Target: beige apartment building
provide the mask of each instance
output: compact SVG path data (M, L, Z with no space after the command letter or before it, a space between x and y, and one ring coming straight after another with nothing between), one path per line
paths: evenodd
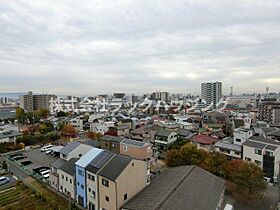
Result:
M99 209L108 210L118 210L127 202L143 189L149 184L148 166L145 161L136 160L129 157L124 156L120 155L115 155L101 170L99 173L98 179Z

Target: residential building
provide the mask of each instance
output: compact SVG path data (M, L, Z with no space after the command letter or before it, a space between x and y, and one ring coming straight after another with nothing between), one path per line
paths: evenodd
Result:
M99 197L99 209L114 210L119 210L123 205L137 194L147 186L150 182L150 177L148 164L144 161L132 159L131 157L119 155L114 155L108 162L100 171L98 174L98 183L99 187L98 191Z
M201 98L206 101L206 104L209 105L212 103L213 103L213 107L214 109L217 108L216 105L221 99L222 97L222 82L221 82L215 81L217 82L210 82L202 83L201 86Z
M98 173L113 156L115 154L109 151L101 151L86 167L86 187L87 193L86 191L87 197L87 206L89 210L95 210L99 209L99 199L98 188L99 190L98 181Z
M1 107L0 105L0 120L8 119L12 119L16 117L16 108L18 107L10 106L5 106Z
M206 171L196 166L179 166L181 167L166 168L159 176L153 180L149 186L148 186L134 197L127 203L123 205L122 210L183 210L181 209L190 210L221 210L224 198L225 186L225 181Z
M67 161L63 159L59 158L57 160L50 164L51 168L51 170L49 174L49 183L51 187L58 191L59 191L59 176L58 171L62 165L66 163Z
M75 199L76 194L75 183L75 162L76 162L80 159L78 158L73 158L68 161L67 161L58 168L57 172L59 179L59 191L72 199Z
M229 158L234 159L242 159L242 146L237 144L233 144L233 139L229 137L219 141L217 141L214 146L214 151L217 152L221 153L225 155Z
M170 102L170 94L169 92L165 92L157 91L151 94L151 99L154 100L159 100L163 102Z
M12 130L3 130L5 131L0 131L0 143L4 143L15 142L17 137L23 136L22 135L22 133L18 131Z
M72 158L79 158L86 154L88 151L92 149L92 146L87 145L79 142L77 141L73 141L71 142L70 142L63 148L59 151L60 155L60 159L61 158L68 161Z
M159 128L155 134L155 144L161 147L164 147L169 145L177 140L177 133L163 128Z
M124 138L114 136L104 135L106 136L102 136L100 140L100 145L102 149L105 149L111 151L115 153L120 153L120 143L123 139Z
M152 144L147 142L143 142L135 140L124 138L120 143L120 154L129 156L135 159L144 160L150 160L153 155L153 153Z
M198 149L203 149L207 151L207 152L211 152L213 150L215 143L218 139L215 137L204 134L200 134L195 136L191 139L190 138L191 143L195 144L196 145Z
M103 151L103 150L95 148L93 148L90 150L81 158L75 163L76 169L76 199L80 205L84 207L85 208L87 208L87 192L86 173L86 168L90 163L97 155Z
M20 107L29 112L32 112L42 108L49 109L50 103L51 98L56 98L56 96L55 95L47 94L38 94L34 95L30 90L26 95L22 95L19 97L20 101Z
M242 128L238 128L234 130L233 134L234 138L234 142L232 143L239 145L241 145L247 140L251 137L253 136L253 131L250 129Z
M278 176L279 172L280 150L280 142L277 140L270 139L259 136L252 136L250 139L243 143L243 160L249 161L254 163L258 165L264 172L266 176L271 178L271 181L277 181Z
M280 123L280 102L274 101L271 101L267 102L263 102L259 107L259 112L258 116L259 120L269 123L271 125L279 125Z

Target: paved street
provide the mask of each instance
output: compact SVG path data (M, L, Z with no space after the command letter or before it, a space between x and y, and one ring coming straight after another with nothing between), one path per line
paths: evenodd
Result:
M274 210L275 208L275 204L277 204L278 198L278 188L274 186L268 186L268 187L259 205L260 206L252 206L235 201L230 195L225 195L225 203L228 203L234 206L234 210Z

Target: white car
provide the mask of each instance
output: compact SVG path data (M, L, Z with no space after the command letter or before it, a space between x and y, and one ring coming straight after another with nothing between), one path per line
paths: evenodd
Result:
M54 146L52 145L45 145L47 146L44 146L41 148L41 152L44 152L48 150L52 147Z
M50 154L51 152L51 150L49 149L45 151L46 154Z
M49 171L45 171L40 174L44 177L42 178L46 178L45 179L49 178Z

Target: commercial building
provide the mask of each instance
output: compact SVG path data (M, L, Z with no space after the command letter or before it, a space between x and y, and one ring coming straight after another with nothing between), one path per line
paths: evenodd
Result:
M215 81L217 82L210 82L202 83L201 86L201 98L205 100L207 105L209 105L212 103L213 103L213 107L214 109L217 108L216 105L221 99L222 97L222 82L221 82Z
M19 96L20 102L20 107L29 112L32 112L42 108L49 109L50 103L51 98L56 98L56 96L55 95L45 94L38 94L34 95L31 90L25 95L23 95Z

